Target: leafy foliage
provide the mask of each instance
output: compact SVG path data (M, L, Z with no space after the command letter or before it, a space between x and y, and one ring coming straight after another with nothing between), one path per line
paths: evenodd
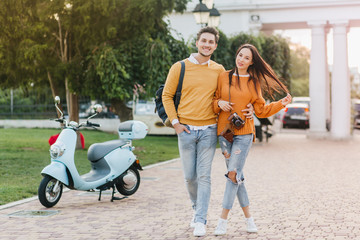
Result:
M290 68L291 76L291 92L293 96L309 96L309 72L310 52L308 48L298 45L292 45L291 52Z
M0 77L0 85L3 87L11 87L15 88L23 86L26 87L32 82L39 80L39 76L42 72L39 66L39 51L45 50L46 46L33 40L36 38L40 38L44 31L43 25L37 21L36 13L36 5L34 1L28 0L17 1L5 0L0 2Z
M261 54L265 61L273 68L276 73L280 78L285 85L290 89L290 49L287 42L284 38L274 35L270 35L272 36L264 37L264 41L262 45L262 50ZM284 93L279 93L281 94L276 93L274 97L275 99L279 99L284 97ZM269 96L266 97L269 98Z
M225 69L230 69L233 67L235 59L234 56L236 51L235 49L235 52L231 52L230 45L231 43L227 36L221 31L219 29L219 40L217 48L214 52L212 56L213 60L223 65Z
M172 60L186 50L185 44L170 37L167 24L163 21L163 17L174 10L183 12L189 0L105 0L100 1L90 0L60 0L56 1L40 0L23 0L19 1L5 0L0 2L0 63L2 67L0 71L1 87L16 87L29 85L29 79L36 84L42 85L47 84L49 79L52 88L64 89L65 85L74 94L80 94L95 96L99 96L103 99L114 99L123 100L131 97L133 93L133 87L139 84L146 87L152 93L158 82L163 81ZM83 87L86 82L95 88Z
M0 2L0 64L4 67L0 69L0 84L4 87L24 87L35 86L40 87L48 84L48 80L52 80L52 88L64 89L65 84L72 93L90 96L114 103L122 103L118 106L124 106L125 101L132 99L133 94L140 94L143 99L153 96L159 85L165 81L168 70L173 63L187 57L191 48L196 51L193 40L192 46L187 47L183 39L176 39L170 34L168 24L164 22L163 17L174 10L181 12L185 9L188 0L104 0L100 1L90 0L60 0L56 1L40 0L25 0L17 1L5 0ZM290 52L287 42L279 36L255 36L245 33L229 38L220 30L220 39L218 47L213 56L214 60L222 64L228 69L233 68L236 50L241 44L250 43L256 46L263 57L274 69L277 74L288 81L291 75L289 69ZM64 94L64 90L57 91Z
M248 43L254 45L258 50L261 55L262 55L263 51L262 48L265 40L265 36L261 35L257 36L246 33L241 33L235 36L230 39L231 42L230 47L230 51L233 55L233 64L235 61L235 54L238 48L243 44Z
M105 46L100 48L92 55L88 55L88 63L89 69L84 72L88 75L85 78L84 91L91 94L96 97L100 97L101 95L106 94L109 99L114 98L118 98L123 99L127 97L130 97L129 92L132 88L132 86L128 81L130 77L125 68L126 61L121 53L119 49L115 49L110 46Z

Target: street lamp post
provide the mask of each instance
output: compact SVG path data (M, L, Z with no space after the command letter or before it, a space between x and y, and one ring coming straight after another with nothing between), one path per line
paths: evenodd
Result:
M221 15L218 10L214 7L213 0L199 0L200 3L196 5L195 9L193 11L194 16L197 24L201 24L201 26L209 26L216 27L219 25L220 21L220 15Z
M213 8L213 4L214 0L203 0L203 2L207 7L209 9Z
M193 11L194 16L197 24L201 24L202 26L207 24L210 14L210 10L206 5L202 3L202 0L200 0L200 3L196 5L195 9Z
M211 10L210 9L210 14L208 22L208 26L215 27L217 27L219 25L220 21L220 15L221 15L218 10L214 7L214 3L213 6Z

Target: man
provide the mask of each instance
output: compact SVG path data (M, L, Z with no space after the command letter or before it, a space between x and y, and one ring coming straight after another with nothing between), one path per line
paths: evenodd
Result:
M185 72L183 81L182 92L180 103L176 112L173 100L179 80L181 66L180 62L175 63L169 71L162 97L165 110L178 136L178 141L180 156L182 163L185 181L194 212L194 216L189 226L194 227L194 236L203 236L207 233L205 227L211 189L211 165L216 148L217 138L217 116L213 111L212 104L212 100L217 87L217 83L218 75L225 70L223 66L211 60L211 56L216 49L219 38L219 32L214 28L210 27L206 27L201 29L197 35L196 45L198 52L190 55L190 57L184 60L185 66ZM247 116L252 118L252 110L247 109Z

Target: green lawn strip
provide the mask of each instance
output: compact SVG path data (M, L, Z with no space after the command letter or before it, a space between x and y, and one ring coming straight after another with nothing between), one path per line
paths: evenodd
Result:
M49 148L48 140L50 136L59 133L61 129L35 129L13 128L7 129L0 129L0 205L30 197L37 195L37 189L42 178L41 173L42 169L50 163ZM143 166L179 157L177 141L177 136L148 136L144 139L132 141L135 147L135 153ZM85 141L85 149L77 150L75 154L75 163L80 174L87 173L90 169L90 164L87 158L87 149L92 143L118 139L118 135L92 130L83 130L80 132L84 135Z

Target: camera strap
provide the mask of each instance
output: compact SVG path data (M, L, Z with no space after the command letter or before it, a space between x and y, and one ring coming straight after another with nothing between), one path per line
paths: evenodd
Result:
M229 105L231 102L231 98L230 89L232 84L233 83L229 81ZM232 114L232 110L230 110L230 117ZM243 119L239 116L239 117L241 120ZM246 119L242 121L244 121L247 119L245 118Z
M230 92L231 82L229 82L229 104L231 103L230 99L231 100ZM233 110L230 110L230 114L231 116L231 111Z

